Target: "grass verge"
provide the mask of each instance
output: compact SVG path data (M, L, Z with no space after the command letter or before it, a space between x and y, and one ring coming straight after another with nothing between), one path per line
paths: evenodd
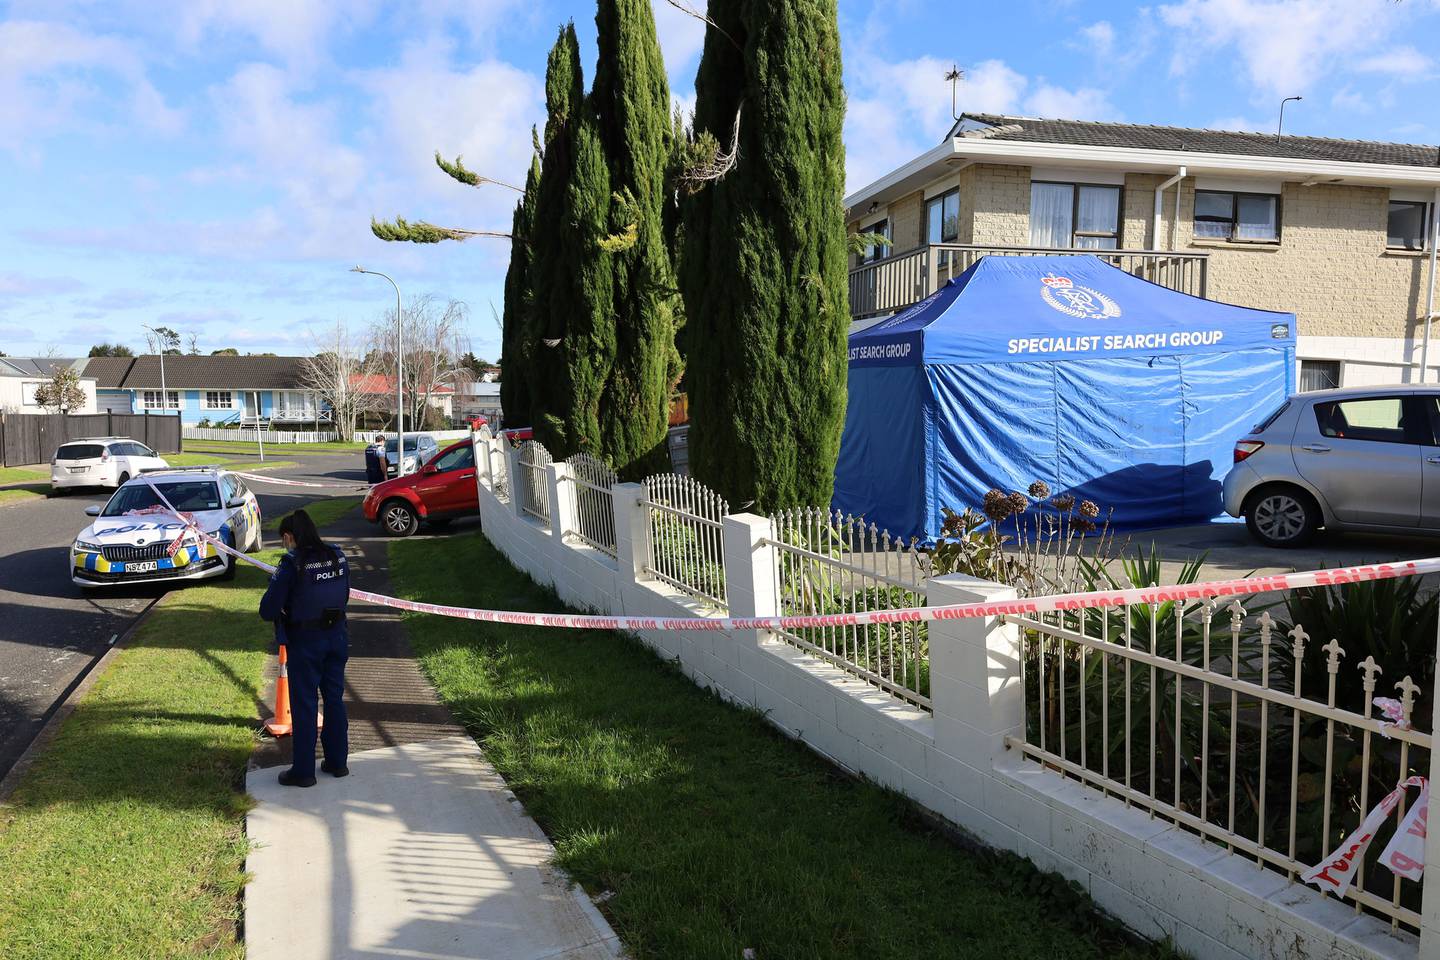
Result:
M68 718L55 741L28 772L8 805L0 806L0 955L8 960L61 960L65 958L244 957L236 932L245 861L243 770L254 745L262 672L270 633L254 614L266 576L246 566L231 584L195 585L170 593Z
M47 472L16 467L0 467L0 485L5 485L41 481L48 483L50 476Z
M322 530L360 505L361 497L348 497L346 498L327 498L306 503L303 507L318 526ZM275 531L287 513L270 516L265 522L264 529L268 531Z
M591 893L614 892L603 907L635 958L734 959L751 947L762 958L1075 958L1175 956L1166 947L1134 945L1078 889L1012 855L968 853L928 825L908 800L871 784L850 780L803 747L781 736L757 713L736 709L697 687L637 642L613 633L511 627L412 615L406 619L424 670L555 844L559 864ZM564 609L557 598L514 569L482 536L391 543L392 577L401 594L416 600L552 612Z
M8 487L0 490L0 505L8 504L45 497L50 489L48 483L44 484L32 484Z
M228 470L235 471L254 472L290 468L298 466L298 461L277 460L255 461L239 461L231 459L217 459L217 454L203 454L184 453L168 455L164 458L173 467L218 465Z

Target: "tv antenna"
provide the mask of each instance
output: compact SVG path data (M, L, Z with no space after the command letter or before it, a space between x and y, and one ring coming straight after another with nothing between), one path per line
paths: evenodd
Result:
M1277 126L1276 141L1281 139L1283 128L1283 121L1285 109L1285 104L1291 101L1300 101L1304 98L1298 95L1285 98L1281 101L1280 107L1279 120Z
M965 74L963 70L956 65L952 65L952 69L945 75L945 79L951 83L952 91L952 118L958 123L960 119L958 108L958 84L965 79Z

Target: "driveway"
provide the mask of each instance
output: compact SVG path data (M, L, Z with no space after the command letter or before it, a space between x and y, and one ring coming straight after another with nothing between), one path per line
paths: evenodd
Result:
M69 580L68 549L75 534L89 522L84 507L106 502L109 491L93 491L52 499L23 501L0 507L0 777L4 776L45 723L50 714L85 671L138 616L170 588L164 585L98 591L87 597ZM358 454L286 456L298 466L275 472L276 477L327 483L364 482L363 460ZM266 518L291 510L321 495L350 495L347 491L280 487L256 483L254 487ZM279 460L285 449L266 454Z

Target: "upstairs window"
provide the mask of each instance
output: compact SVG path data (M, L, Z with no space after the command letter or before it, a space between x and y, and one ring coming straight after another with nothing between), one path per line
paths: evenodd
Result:
M890 249L888 245L880 243L867 243L861 256L861 263L878 261L888 255ZM889 220L882 220L861 230L861 234L872 234L891 239Z
M1116 249L1119 245L1120 217L1120 186L1114 186L1034 181L1032 185L1032 197L1030 215L1031 246L1049 248Z
M1419 201L1390 201L1388 209L1387 236L1387 248L1407 250L1427 250L1427 228L1429 224L1429 204Z
M960 210L958 187L927 201L927 243L932 244L959 242Z
M1279 197L1274 195L1220 191L1197 190L1195 194L1194 232L1196 238L1215 239L1239 242L1279 243Z

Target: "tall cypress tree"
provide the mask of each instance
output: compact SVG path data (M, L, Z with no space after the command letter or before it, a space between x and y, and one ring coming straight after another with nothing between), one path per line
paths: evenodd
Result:
M513 219L511 257L504 284L504 306L502 314L501 393L502 410L512 414L510 425L528 425L532 403L532 385L531 352L534 343L529 328L533 297L531 272L534 264L535 216L541 170L539 152L533 158L527 177L523 197L516 207Z
M691 401L691 456L696 474L737 505L752 501L760 509L829 504L845 409L848 296L844 215L843 91L836 0L710 0L708 14L714 25L708 32L697 79L696 132L728 145L738 110L743 110L739 131L739 156L732 170L685 201L682 282L686 310L687 380Z
M566 333L572 265L566 263L566 233L577 129L584 106L584 91L579 46L572 23L562 28L548 56L546 78L547 119L543 141L543 155L535 205L533 255L530 279L532 296L527 327L532 354L528 372L531 378L531 422L542 442L552 449L558 448L569 394L568 377L563 346Z
M678 303L674 272L662 222L667 202L666 178L674 148L670 94L650 0L599 0L596 19L598 56L592 102L611 177L608 234L602 246L606 249L613 279L611 309L614 320L614 360L604 386L599 415L606 428L601 436L601 455L625 476L637 476L662 465L671 391L679 377L679 356L674 344Z

